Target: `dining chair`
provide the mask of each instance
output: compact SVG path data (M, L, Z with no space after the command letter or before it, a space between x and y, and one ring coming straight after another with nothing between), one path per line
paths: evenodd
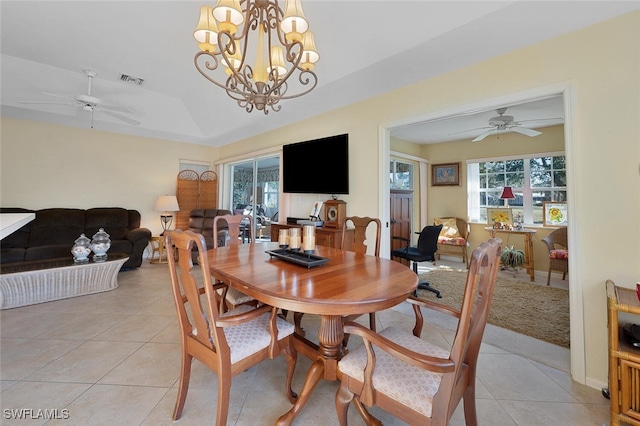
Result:
M178 261L169 255L169 269L174 300L181 332L182 359L177 399L173 414L173 420L180 419L185 404L190 379L192 362L195 358L218 375L217 407L215 424L219 426L227 424L232 378L266 359L272 359L282 354L287 362L286 395L292 404L297 398L291 387L297 356L293 340L294 326L277 316L277 309L267 305L253 307L245 305L221 315L217 306L217 291L223 284L213 284L210 274L204 237L191 231L176 230L165 233L166 247L175 247L179 254ZM197 248L199 268L194 266L190 255L194 246Z
M366 255L368 250L368 243L367 234L369 230L372 230L375 236L372 253L375 257L379 257L380 250L381 222L378 218L352 216L345 218L342 229L341 238L341 249L351 251L362 255ZM294 313L294 323L299 334L304 332L301 326L302 313ZM375 312L370 312L369 317L370 329L376 331L376 323ZM345 321L353 321L362 315L353 315L345 317ZM345 335L343 342L344 347L348 345L349 336Z
M418 263L424 261L435 262L438 249L438 240L443 224L426 226L419 234L417 246L410 246L410 241L406 238L392 235L392 239L400 240L405 243L405 247L392 250L391 257L397 257L412 261L413 265L413 270L418 276ZM442 297L440 291L433 287L427 282L419 282L418 288L430 291L436 294L438 298Z
M546 237L542 239L548 249L549 265L547 281L547 286L550 286L550 279L552 270L561 272L563 273L562 278L564 280L568 271L568 236L566 226L555 230L550 233Z
M346 218L342 229L341 242L341 247L345 250L353 251L358 254L366 255L368 250L367 231L373 227L375 234L373 253L374 257L379 257L380 249L381 222L378 218L350 216ZM370 329L376 331L376 324L375 311L369 314ZM360 315L346 317L348 321L352 321L360 316ZM344 347L346 347L348 340L348 335L345 335ZM353 230L348 232L349 228Z
M447 425L460 400L464 400L465 425L477 425L475 390L477 359L492 300L502 243L498 238L483 243L473 251L467 274L463 299L459 310L431 301L411 297L407 300L413 305L416 321L412 334L390 326L376 333L354 322L345 323L344 332L357 335L363 339L363 343L343 357L338 364L338 377L341 383L334 399L340 426L347 426L347 411L352 401L367 425L381 425L365 408L376 406L410 424L433 425ZM459 322L450 348L439 347L420 338L423 322L421 307L430 309L456 317Z
M226 236L224 246L244 243L247 238L250 245L254 243L254 235L253 218L249 215L236 214L238 215L222 215L214 217L213 226L213 235L218 236L218 229L223 229L227 224ZM220 305L221 313L230 309L234 309L238 306L245 304L256 303L255 299L236 289L228 286L226 286L220 289L222 303ZM213 239L213 248L217 249L220 244L217 237Z

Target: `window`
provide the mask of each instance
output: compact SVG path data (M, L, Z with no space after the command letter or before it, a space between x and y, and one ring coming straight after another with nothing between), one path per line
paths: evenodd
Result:
M188 170L193 170L199 175L206 171L210 170L210 162L206 161L193 160L183 159L179 159L179 171Z
M513 209L513 216L521 215L525 224L542 224L542 209L544 201L566 201L566 172L565 157L561 152L547 155L536 154L522 158L495 159L491 161L469 162L467 166L468 186L468 212L471 222L487 222L486 207L502 207L505 201L500 198L503 186L511 186L516 198L508 201L508 205Z
M390 162L390 187L393 189L413 189L413 164L407 163L392 159Z

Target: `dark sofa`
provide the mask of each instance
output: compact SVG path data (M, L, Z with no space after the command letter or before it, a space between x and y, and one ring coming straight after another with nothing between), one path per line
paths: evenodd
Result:
M125 253L130 257L121 269L137 268L141 265L144 251L151 237L151 230L139 227L141 217L139 211L120 208L96 208L88 209L54 208L38 210L31 210L19 208L0 208L0 213L35 213L35 219L18 230L4 238L0 243L0 262L4 263L63 257L72 257L71 250L76 239L83 233L90 239L101 227L110 235L111 245L109 252L120 252Z

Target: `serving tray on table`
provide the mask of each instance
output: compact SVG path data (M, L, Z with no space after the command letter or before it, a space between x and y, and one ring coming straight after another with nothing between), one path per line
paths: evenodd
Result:
M292 263L307 267L308 268L323 265L330 259L319 256L312 254L306 254L301 251L295 251L287 249L279 249L277 250L267 250L266 253L273 257Z

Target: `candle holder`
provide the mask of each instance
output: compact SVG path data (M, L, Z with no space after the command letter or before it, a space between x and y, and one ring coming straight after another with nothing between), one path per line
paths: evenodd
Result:
M311 225L304 225L303 228L303 233L302 248L305 254L309 255L314 253L315 249L315 226Z
M301 239L300 228L295 227L289 229L289 246L290 250L297 251L299 251L301 247L302 240Z
M289 234L288 229L280 229L279 232L279 236L278 241L280 248L286 249L289 245Z

